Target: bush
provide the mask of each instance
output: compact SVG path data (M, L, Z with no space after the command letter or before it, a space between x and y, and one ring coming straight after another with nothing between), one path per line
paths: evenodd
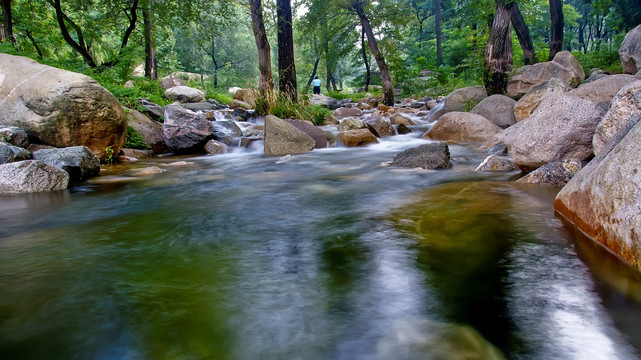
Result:
M151 146L146 143L145 142L141 134L136 131L130 126L128 126L127 131L126 141L123 147L126 148L133 149L148 150L152 149Z
M317 105L311 106L304 100L297 102L293 102L290 100L279 96L276 101L272 109L271 114L280 118L290 118L310 121L316 125L322 125L327 117L334 113L330 110Z

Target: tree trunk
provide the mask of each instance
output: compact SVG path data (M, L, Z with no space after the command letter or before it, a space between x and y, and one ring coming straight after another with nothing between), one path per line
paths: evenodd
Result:
M265 29L263 17L262 4L261 0L249 0L251 9L252 27L258 52L259 68L260 77L259 80L259 90L261 95L265 100L269 107L274 102L274 88L271 67L271 50Z
M306 88L310 88L309 87L311 84L316 75L318 66L321 59L319 58L321 57L317 57L315 61L312 73L307 83Z
M524 64L528 65L536 63L536 54L534 50L532 41L528 27L524 20L517 3L514 3L512 11L511 21L518 38L520 44L523 51L524 59Z
M441 0L435 0L435 29L436 35L437 57L437 64L440 66L442 63L442 46L441 41L442 37L441 24Z
M279 89L281 94L293 102L297 101L297 86L295 65L293 40L292 19L291 4L290 0L277 0L278 34L278 58L279 80Z
M152 0L148 0L147 6L143 6L143 21L144 29L145 51L145 76L150 79L154 80L158 79L156 55L156 48L153 33L153 17Z
M507 89L508 75L512 67L511 24L511 15L514 2L506 3L509 0L496 0L496 9L488 43L485 52L485 64L487 71L485 82L485 86L489 95L498 94L505 94Z
M130 15L128 15L129 19L129 25L125 32L122 40L121 47L119 54L122 54L123 49L127 46L130 37L136 27L137 21L137 11L139 0L134 0L131 8L129 9Z
M13 33L13 27L11 5L11 0L2 0L1 4L4 17L3 22L3 32L0 37L0 42L4 42L8 40L12 42L15 46L16 41L15 37Z
M36 50L38 54L41 59L43 58L43 54L34 37L30 30L25 28L24 30L25 34L27 37L29 39Z
M559 52L562 51L563 42L563 38L564 20L562 8L562 0L549 0L549 4L551 17L551 37L550 46L549 61L553 60L554 56Z
M362 55L365 67L366 68L365 81L364 91L368 91L370 85L371 79L371 73L369 61L365 45L365 32L363 28L362 27L361 36L361 47Z
M60 0L53 0L49 2L54 8L56 12L56 18L62 33L64 39L74 50L80 54L88 65L93 68L98 67L86 46L81 28L70 19L62 10ZM69 33L65 21L69 23L74 29L76 33L78 41L76 42Z
M394 91L391 77L382 53L378 50L377 42L370 23L365 13L360 0L351 0L352 9L356 12L360 19L361 25L367 36L370 49L377 63L381 77L384 91L384 104L390 106L394 105Z

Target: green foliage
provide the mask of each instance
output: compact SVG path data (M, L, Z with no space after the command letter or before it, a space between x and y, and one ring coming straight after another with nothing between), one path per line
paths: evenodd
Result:
M297 119L310 121L316 125L322 125L327 117L328 117L334 113L330 110L317 105L311 106L304 100L299 102L295 102L283 97L278 97L271 111L272 115L282 118Z
M152 149L151 146L146 143L145 142L141 134L136 131L130 126L128 126L127 131L126 140L123 148L133 149L148 150Z
M371 88L366 92L351 93L337 92L332 92L327 95L338 100L349 99L354 102L355 102L370 95L375 97L379 96L383 91L379 88Z
M598 68L610 73L622 73L622 66L617 49L602 47L601 49L584 54L580 52L572 52L582 66L586 74L589 74L591 69Z
M114 150L110 148L105 148L105 153L107 156L101 162L105 164L114 164L115 162L114 154Z

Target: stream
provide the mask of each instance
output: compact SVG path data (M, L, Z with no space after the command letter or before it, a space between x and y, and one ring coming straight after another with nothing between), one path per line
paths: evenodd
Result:
M516 173L481 173L473 171L487 154L474 145L451 145L453 168L439 171L392 168L386 165L401 151L427 142L413 134L396 136L364 148L328 148L294 156L264 157L260 148L212 156L162 157L109 167L97 178L65 191L0 197L0 359L488 359L639 359L641 346L641 278L594 245L574 234L554 214L552 204L557 189L513 183ZM165 172L147 176L134 176L136 170L155 165Z

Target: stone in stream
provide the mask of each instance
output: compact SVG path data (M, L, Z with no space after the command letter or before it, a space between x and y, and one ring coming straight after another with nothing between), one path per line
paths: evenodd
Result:
M165 120L163 124L163 130L166 144L170 150L177 154L181 154L198 153L203 152L203 148L207 141L214 137L214 129L211 121L207 120L202 114L188 110L177 104L172 104L165 107Z
M128 125L141 135L145 143L149 145L156 154L163 154L169 152L169 150L165 142L162 124L149 118L142 113L135 110L129 110L127 113Z
M396 132L394 128L391 123L386 121L381 117L377 115L373 115L362 121L367 127L376 137L381 138L396 135Z
M69 182L69 174L65 171L57 167L35 160L27 160L18 162L0 165L0 194L23 193L28 193L59 190L66 189Z
M31 153L27 150L23 148L4 142L0 141L0 164L9 163L20 161L27 160L31 158Z
M405 150L395 156L390 166L395 167L413 168L434 169L439 169L448 168L451 166L449 148L447 144L443 142L435 143L426 144L413 148Z
M265 121L264 154L275 156L305 153L311 151L316 145L316 141L306 133L288 122L272 115L267 115Z
M504 95L500 95L492 95L482 100L470 111L470 113L480 115L491 121L491 122L504 129L516 123L514 112L515 100Z
M378 143L378 141L374 135L369 129L365 128L366 129L356 129L344 131L340 132L337 137L337 142L347 147L354 147L365 146L374 143Z
M45 149L34 152L33 156L35 160L38 160L57 167L66 171L70 176L70 181L82 181L94 176L98 176L100 172L100 160L87 147L81 146L56 149Z
M518 168L510 158L505 156L500 156L493 154L487 157L475 170L481 172L507 172L511 171L520 170Z
M234 121L219 120L221 121L212 121L211 124L213 131L213 139L220 141L230 146L231 146L234 140L242 136L242 131Z
M328 139L324 131L318 127L314 125L309 122L295 119L283 119L287 122L294 126L298 129L304 132L312 138L316 142L314 149L327 148Z
M463 142L483 142L502 131L500 127L480 115L463 112L449 112L441 117L436 123L423 137L437 140Z
M529 117L539 105L542 98L549 94L554 92L563 93L569 92L573 88L562 79L554 77L547 81L530 89L525 95L518 100L514 106L514 113L516 121L519 122Z
M565 159L567 160L553 162L542 166L534 171L521 178L516 182L521 183L525 183L547 185L561 188L570 181L583 167L583 165L581 161L574 159Z

